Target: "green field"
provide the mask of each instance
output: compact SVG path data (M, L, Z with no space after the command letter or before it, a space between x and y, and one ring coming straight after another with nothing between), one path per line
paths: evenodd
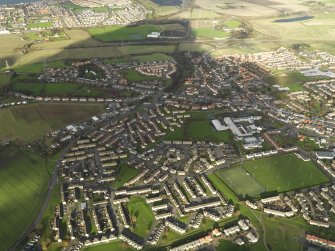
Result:
M303 90L303 83L304 83L311 80L311 78L304 76L302 73L294 71L293 72L289 72L284 74L277 74L267 77L266 80L272 85L277 85L275 84L285 87L289 87L290 91L299 91Z
M0 216L2 220L0 231L0 250L7 250L31 224L39 209L46 191L48 176L45 159L36 154L30 149L21 150L17 151L16 149L8 149L4 150L0 150L1 165L0 166L0 182L1 186L0 201Z
M131 251L135 250L123 242L119 240L115 240L107 244L99 245L94 246L85 248L84 251L98 251L113 250L130 251Z
M139 172L140 171L136 169L131 167L126 164L122 163L120 166L119 172L116 178L116 187L120 187L122 186L128 181L136 176Z
M240 195L247 194L251 196L256 196L263 191L271 191L284 192L288 191L312 186L326 183L330 180L310 161L306 162L302 160L293 154L287 154L283 155L279 155L270 157L247 161L235 165L229 169L217 171L217 173L227 185L232 187L235 192Z
M150 76L144 75L134 69L128 69L124 71L123 74L126 79L130 81L135 82L145 81L154 80L158 79L158 78L154 76Z
M104 108L102 104L36 104L34 105L30 105L11 107L0 110L1 123L0 124L0 141L11 139L17 139L24 142L29 142L57 129L61 128L67 125L87 119L94 115L101 113Z
M23 73L34 73L38 74L42 72L43 68L44 67L61 68L65 67L65 65L63 61L59 60L58 61L48 62L41 64L43 63L31 64L27 64L14 67L14 69L16 72Z
M215 130L211 123L209 119L201 119L191 116L191 119L185 121L181 128L176 126L175 131L167 133L163 140L205 140L218 142L233 143L233 137L230 131L221 131L219 132Z
M11 90L13 91L35 96L46 96L69 97L103 97L107 94L103 90L95 87L73 83L39 83L41 82L32 83L28 82L28 83L16 81L11 85Z
M35 22L27 24L27 29L36 29L43 28L41 29L46 28L51 28L53 24L51 23L53 22L50 21L46 22Z
M217 30L209 28L193 28L192 30L192 34L197 37L207 38L214 39L220 39L229 37L229 33L222 30Z
M131 26L127 27L113 26L102 28L92 28L88 29L88 31L93 38L103 42L119 41L126 40L142 40L146 39L146 36L152 32L159 32L160 30L159 26L153 25L141 25L137 26Z
M7 74L0 74L0 88L4 87L9 85L11 80L11 75Z
M264 187L261 185L248 174L243 168L244 167L237 166L239 167L235 167L223 170L218 172L223 181L234 191L238 194L241 195L247 194L250 196L255 196L265 191Z
M136 234L142 237L144 237L148 236L151 227L154 221L154 216L150 207L146 202L144 198L138 197L131 197L127 205L128 205L128 209L132 219L134 225L133 230Z

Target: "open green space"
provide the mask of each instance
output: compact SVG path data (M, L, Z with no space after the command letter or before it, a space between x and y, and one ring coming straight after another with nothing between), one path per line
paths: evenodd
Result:
M150 76L144 75L134 69L128 69L123 72L124 77L127 79L127 80L135 82L145 81L154 80L158 79L158 78L154 76Z
M30 64L26 64L14 67L14 70L19 73L34 73L38 74L41 73L44 67L61 68L65 67L65 65L63 61L59 60L55 61L42 63Z
M4 87L9 85L11 80L11 75L9 74L0 74L0 88Z
M299 91L303 90L303 83L307 82L308 81L312 79L310 78L305 76L301 73L296 71L291 72L272 75L266 78L267 81L272 85L279 85L283 87L287 87L292 91Z
M246 172L243 168L244 167L237 166L239 167L235 167L227 169L222 170L218 172L219 175L228 186L234 191L238 194L243 196L244 195L248 194L250 196L255 196L265 191L264 187L251 177L249 173ZM247 185L247 190L246 188Z
M0 110L1 123L0 124L0 141L6 140L17 139L24 142L29 142L39 138L45 134L63 127L67 125L85 120L96 114L103 112L104 108L102 104L72 104L39 104L18 106L7 108Z
M38 29L51 28L53 24L52 23L51 21L46 21L48 22L36 22L28 23L27 25L27 29Z
M38 96L44 96L71 97L101 97L105 96L106 92L101 89L95 87L73 83L42 83L38 82L34 83L16 82L11 85L11 90L29 95Z
M45 159L38 155L30 149L17 150L16 148L7 147L7 148L0 150L1 165L0 166L0 182L1 186L0 201L0 216L2 220L0 231L0 250L8 250L9 248L29 226L33 221L42 203L47 187L49 177Z
M191 116L191 118L185 121L181 127L177 127L173 132L169 132L165 137L164 135L164 140L205 140L218 142L233 143L233 137L231 131L223 131L217 132L208 118L204 119Z
M292 153L247 161L235 165L229 169L223 171L219 171L219 175L230 185L237 194L248 194L251 196L255 196L256 189L252 194L250 189L257 183L268 192L271 191L284 192L297 189L323 184L330 180L317 168L313 162L309 161L305 162ZM227 175L227 170L235 170L234 176L230 176L231 181L225 180ZM246 177L250 178L246 184Z
M128 207L129 212L132 218L133 225L133 232L142 237L146 237L149 233L152 225L154 222L154 216L150 207L146 202L144 198L138 197L131 197L127 205Z
M135 177L139 172L139 170L131 167L124 163L122 163L119 168L119 171L116 177L116 187L121 187L128 181Z
M119 240L116 240L106 244L93 246L85 248L84 250L87 251L98 251L113 250L130 251L131 251L135 250L123 242Z
M159 26L146 24L147 25L130 26L122 27L118 26L114 26L99 28L92 28L88 29L88 31L93 38L103 42L107 42L127 40L142 40L146 39L147 35L151 33L152 32L159 32L160 30Z
M229 33L225 31L221 30L219 30L208 28L204 28L200 27L202 28L193 28L192 30L192 34L197 37L207 38L214 39L220 39L229 37Z
M241 22L236 20L226 20L228 21L224 21L224 25L228 28L232 29L237 28L241 25Z

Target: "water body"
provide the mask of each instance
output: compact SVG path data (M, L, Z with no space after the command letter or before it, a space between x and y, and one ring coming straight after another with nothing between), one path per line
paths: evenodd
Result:
M306 15L306 16L297 17L284 19L280 19L274 20L274 22L281 23L291 22L295 22L307 20L315 18L313 17L315 16L310 16Z
M28 3L36 2L39 0L0 0L0 5L9 4L13 4Z
M151 1L159 5L164 6L180 6L182 4L182 0L153 0Z

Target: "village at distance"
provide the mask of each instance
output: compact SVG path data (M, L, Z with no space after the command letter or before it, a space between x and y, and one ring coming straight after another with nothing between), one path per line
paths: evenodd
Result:
M228 1L197 1L123 0L113 1L73 0L69 1L41 1L33 3L0 6L0 41L6 44L0 52L0 214L3 222L0 228L0 250L82 250L89 251L112 250L197 250L310 251L335 250L335 50L332 45L335 4L331 1L272 1L268 0ZM270 29L278 29L278 34L272 34ZM320 35L310 34L315 29Z

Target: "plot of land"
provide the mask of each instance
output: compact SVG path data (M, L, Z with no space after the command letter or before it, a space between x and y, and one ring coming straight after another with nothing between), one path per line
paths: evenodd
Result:
M275 85L279 85L284 87L288 87L291 91L299 91L303 90L303 83L304 83L310 80L313 80L313 78L305 77L302 73L293 71L295 72L290 72L286 74L284 74L278 75L278 74L270 76L266 79L270 84Z
M193 35L197 37L207 38L216 39L220 39L229 37L229 33L222 30L218 30L209 28L194 28L192 31Z
M12 107L0 110L1 123L0 124L0 141L8 139L12 139L16 138L25 142L29 142L38 138L45 134L57 129L61 128L67 125L87 119L94 115L101 113L103 110L103 105L99 104L39 104L37 105L29 105Z
M126 27L114 26L102 28L94 28L88 29L88 31L91 35L94 38L100 41L105 42L117 41L128 40L142 40L146 39L146 36L152 32L159 32L160 30L159 26L153 25L141 25L137 26L132 26Z
M28 149L26 152L0 152L1 161L0 170L0 192L0 217L2 220L0 231L0 250L8 250L9 248L27 228L33 220L41 204L46 191L47 183L49 177L47 173L46 164L45 160Z
M252 175L254 174L256 180L270 191L276 190L280 192L321 184L329 181L329 179L310 161L305 162L293 154L288 154L284 155L280 155L272 157L249 161L243 163L243 167Z
M264 187L261 185L248 174L243 167L235 167L227 169L226 169L219 172L220 176L227 185L238 194L240 195L244 195L248 194L250 196L255 196L265 191Z
M154 221L154 216L150 207L145 201L145 199L140 197L133 197L129 200L128 207L129 212L131 215L134 226L134 232L140 236L142 237L146 237L149 233L152 225Z
M120 187L122 186L128 181L135 177L139 172L140 171L136 169L129 166L125 164L122 164L120 167L119 172L116 179L116 187Z

